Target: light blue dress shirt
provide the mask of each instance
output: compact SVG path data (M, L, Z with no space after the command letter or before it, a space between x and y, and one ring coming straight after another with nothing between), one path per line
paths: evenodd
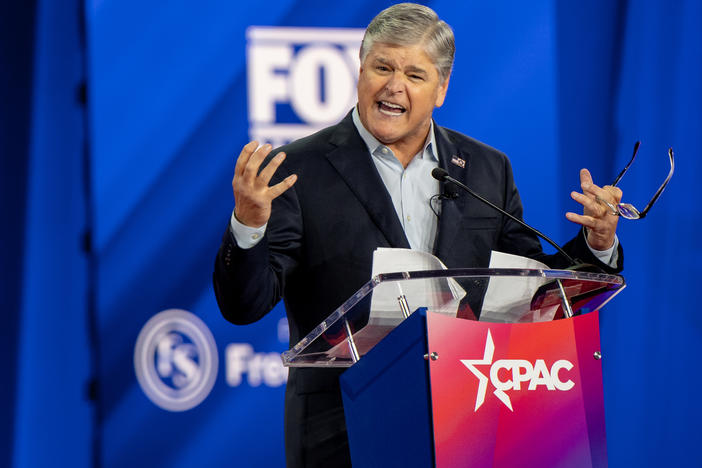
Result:
M352 114L353 122L367 146L373 161L391 197L397 215L412 249L428 252L432 253L438 226L438 220L430 205L432 196L440 194L440 182L431 176L432 170L438 166L438 157L435 143L433 122L421 151L415 155L406 168L402 164L395 156L391 149L380 143L362 124L356 107Z

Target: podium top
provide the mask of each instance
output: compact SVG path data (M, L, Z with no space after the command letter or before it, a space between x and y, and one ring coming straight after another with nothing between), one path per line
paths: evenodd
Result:
M626 286L623 276L599 273L565 270L500 268L496 269L466 268L399 272L379 274L371 279L291 349L282 353L283 365L297 367L350 367L410 314L420 308L464 319L508 323L526 323L546 321L583 314L600 309Z

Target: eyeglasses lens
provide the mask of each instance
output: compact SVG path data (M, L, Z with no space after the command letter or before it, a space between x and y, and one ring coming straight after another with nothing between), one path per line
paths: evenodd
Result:
M621 217L628 219L640 219L640 213L633 205L626 203L621 203L617 205L618 211Z

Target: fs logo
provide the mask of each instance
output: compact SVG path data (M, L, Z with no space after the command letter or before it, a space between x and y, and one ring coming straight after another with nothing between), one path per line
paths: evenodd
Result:
M541 384L549 390L570 391L574 386L574 382L570 380L562 381L559 372L563 370L571 370L574 366L569 360L556 360L549 369L543 359L539 359L533 364L527 360L517 359L503 359L492 363L495 348L491 333L488 329L483 359L469 360L461 360L462 364L466 366L479 380L479 384L474 411L477 411L484 402L489 381L495 389L493 393L503 404L513 411L510 398L504 391L511 390L520 391L522 383L529 383L527 389L534 390ZM489 377L478 370L476 366L483 366L489 365Z
M364 29L249 27L247 31L247 61L249 136L261 144L270 143L275 147L310 134L326 126L337 123L356 103L356 87L360 63L358 55Z
M216 346L213 336L203 321L193 314L184 310L170 309L161 312L152 317L144 326L138 336L134 354L134 365L137 379L143 391L152 402L163 409L176 412L187 410L199 405L210 392L216 379L218 367L218 358Z

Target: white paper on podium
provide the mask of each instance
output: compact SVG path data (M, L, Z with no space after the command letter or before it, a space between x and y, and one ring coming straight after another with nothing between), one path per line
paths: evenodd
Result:
M424 307L433 312L437 312L455 317L457 312L460 301L466 293L453 278L432 278L430 279L394 281L380 284L374 289L371 301L371 309L369 323L387 325L400 323L403 319L398 300L399 296L404 295L409 306L410 312L414 312L417 308ZM379 248L374 251L372 271L372 277L382 273L446 269L445 265L435 256L425 252L409 249L387 248Z
M353 334L358 353L362 356L404 320L397 298L404 293L411 313L420 307L455 317L461 300L465 297L466 291L452 278L433 278L429 279L383 282L373 289L369 319L364 327ZM530 306L533 293L548 279L539 277L491 277L485 295L480 320L494 322L528 322L552 320L558 306L531 311ZM379 248L374 252L372 276L384 273L447 269L437 257L424 252L407 249ZM490 268L549 269L546 265L532 259L494 251L491 254ZM328 356L346 359L350 358L348 341L344 340L327 351Z
M361 329L354 333L354 342L358 353L362 356L404 320L398 299L404 293L411 313L421 307L427 307L428 310L445 314L455 317L461 300L467 293L451 278L420 279L382 282L372 290L370 313L367 324ZM390 273L446 269L445 265L437 258L429 253L409 249L379 248L374 251L372 270L372 277L384 273ZM339 359L350 359L348 340L346 340L332 347L326 354Z
M531 301L535 291L549 280L542 277L492 277L486 292L480 316L481 321L510 323L521 322L537 322L553 320L558 306L554 306L534 311L530 310ZM489 268L550 269L547 265L529 258L496 251L492 251Z

